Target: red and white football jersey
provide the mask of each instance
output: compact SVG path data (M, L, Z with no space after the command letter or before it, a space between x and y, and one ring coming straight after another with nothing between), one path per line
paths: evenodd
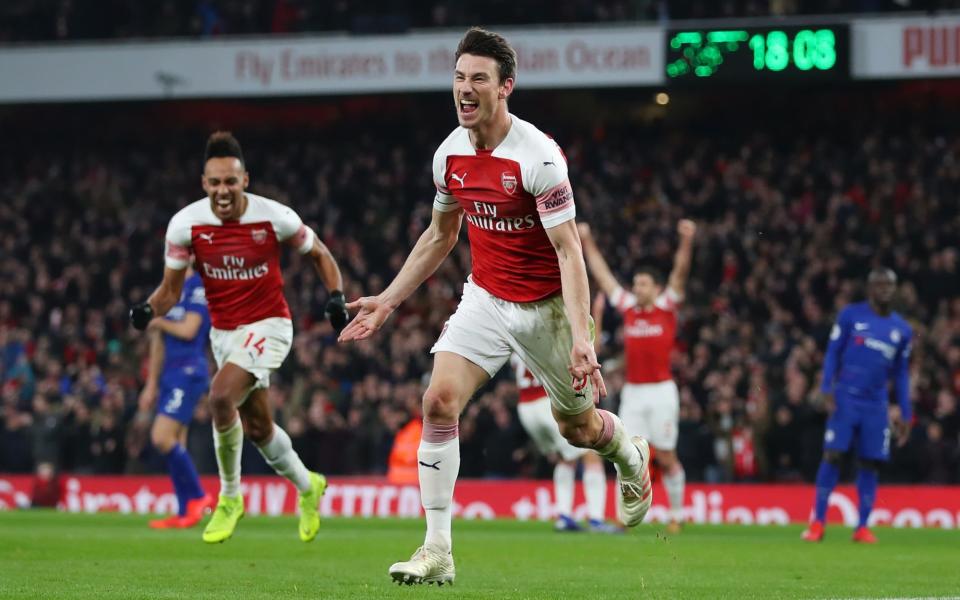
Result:
M437 192L433 208L445 212L463 208L466 217L472 256L472 276L474 283L499 298L515 302L537 301L557 294L562 289L558 260L545 230L575 218L575 207L564 155L556 143L530 123L511 115L512 125L505 139L493 150L476 150L470 139L468 130L461 127L454 130L436 151L433 163L433 174Z
M527 368L521 359L515 353L510 359L516 378L516 383L519 394L519 402L522 403L534 401L547 397L547 393L539 380Z
M279 262L281 241L296 247L304 255L313 247L314 234L291 208L270 199L247 193L248 206L239 221L223 222L212 211L209 198L203 198L181 209L170 221L166 235L165 265L179 270L187 267L191 248L196 260L195 268L203 280L213 327L230 331L242 325L273 317L290 318L291 314L283 294L283 282Z
M655 383L672 379L670 367L670 358L674 347L677 321L676 310L682 298L668 286L656 299L653 307L648 310L640 308L634 295L618 287L610 297L611 304L623 315L627 382L635 384Z

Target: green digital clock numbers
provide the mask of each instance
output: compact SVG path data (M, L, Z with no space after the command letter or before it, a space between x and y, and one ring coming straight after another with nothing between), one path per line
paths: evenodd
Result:
M806 29L798 32L792 41L792 51L790 39L784 31L771 31L765 35L758 33L751 36L748 44L753 53L753 65L756 70L768 69L772 71L781 71L791 65L802 71L813 69L827 70L835 67L837 62L836 45L836 37L833 31L829 29L810 30Z
M667 33L666 73L668 81L723 80L729 81L778 80L810 81L846 79L849 75L849 56L848 29L846 25L805 27L800 26L713 30L707 31L674 30Z

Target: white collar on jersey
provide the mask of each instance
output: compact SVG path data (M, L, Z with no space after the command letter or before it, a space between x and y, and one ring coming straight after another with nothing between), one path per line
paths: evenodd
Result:
M516 145L519 141L518 121L523 121L508 112L511 121L511 125L504 139L494 148L490 151L492 156L499 156ZM471 138L469 128L459 127L463 132L463 136L462 141L465 147L461 150L460 147L456 149L458 154L471 154L476 155L478 151Z

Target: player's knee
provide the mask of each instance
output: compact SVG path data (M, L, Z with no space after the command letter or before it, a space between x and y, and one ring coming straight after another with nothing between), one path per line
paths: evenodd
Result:
M171 432L166 430L162 430L155 427L151 431L151 442L155 449L162 454L166 454L170 452L177 443L178 441L177 437Z
M267 443L273 432L273 424L271 420L253 419L243 419L242 423L245 436L258 446L261 446Z
M459 416L459 412L460 400L457 396L456 391L451 387L440 385L430 385L422 398L423 413L425 420L435 423L442 423L455 422Z
M216 413L221 413L235 410L235 405L232 397L222 389L213 388L210 392L208 398L211 410Z
M572 445L579 448L585 448L590 447L592 441L583 433L581 428L572 427L572 428L561 429L564 438Z
M583 423L577 422L573 422L561 419L557 422L562 436L572 445L579 448L591 448L598 437L597 432L591 432L587 426Z

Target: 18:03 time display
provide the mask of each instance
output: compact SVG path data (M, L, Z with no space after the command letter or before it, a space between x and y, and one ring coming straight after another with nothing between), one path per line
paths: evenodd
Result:
M806 26L735 28L711 30L677 29L667 31L666 74L668 82L701 82L720 81L739 82L762 81L839 81L849 77L849 45L848 26L844 24L827 26Z

